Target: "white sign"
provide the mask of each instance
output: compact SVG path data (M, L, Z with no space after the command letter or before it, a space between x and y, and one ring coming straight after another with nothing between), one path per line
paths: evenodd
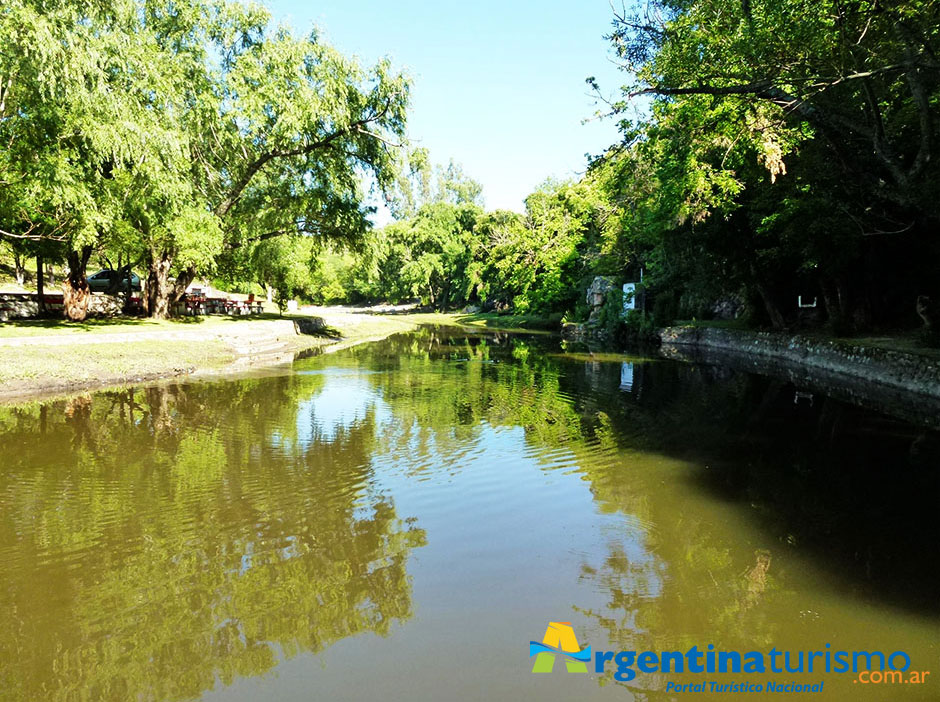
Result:
M623 286L623 311L625 315L630 310L635 309L635 293L636 283L625 283Z

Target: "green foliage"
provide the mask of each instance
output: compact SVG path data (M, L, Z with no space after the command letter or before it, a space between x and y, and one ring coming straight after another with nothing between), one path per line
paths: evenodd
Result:
M635 309L627 311L624 320L624 327L634 338L642 340L648 339L654 337L658 328L663 325L657 324L651 317L641 310Z
M409 80L383 60L367 71L313 35L301 37L271 25L268 12L259 6L223 1L114 0L90 5L70 0L50 5L32 0L10 0L0 11L0 141L9 146L0 155L0 236L58 243L65 251L84 252L72 264L83 265L89 254L147 261L150 312L160 314L195 276L220 269L235 282L271 273L279 283L296 290L296 245L263 246L271 238L356 238L369 228L362 177L367 173L379 189L390 190L397 170L392 144L404 136ZM275 266L272 258L282 253L287 258Z
M607 292L604 302L594 320L596 327L602 330L612 338L617 336L624 325L623 302L623 294L621 289L615 287Z
M440 172L442 180L433 202L423 204L415 213L368 235L365 243L356 253L351 276L344 276L345 300L384 300L396 303L414 299L426 305L442 308L460 307L469 304L522 314L548 315L569 310L583 295L582 285L600 261L608 266L612 258L599 252L610 210L604 193L593 177L576 183L548 181L526 199L526 215L508 211L483 212L478 205L479 187L452 163ZM321 265L338 263L334 255L326 252L318 259ZM331 299L341 299L331 292Z
M313 257L314 242L310 238L278 237L260 243L252 249L250 266L260 280L267 282L275 288L275 301L282 312L285 308L287 301L298 296L309 298L314 294L310 273Z
M150 313L160 315L197 275L213 275L234 287L273 286L282 301L296 295L323 302L409 301L442 308L471 305L526 314L579 313L580 296L595 274L645 282L653 302L652 319L662 324L678 316L708 318L718 300L742 300L757 324L778 327L823 323L844 333L876 325L916 325L916 296L940 297L940 242L934 234L940 223L940 121L935 118L940 99L940 6L923 0L899 5L716 0L652 0L615 20L611 40L632 80L613 107L624 136L576 182L547 181L526 198L525 213L483 211L482 188L454 162L435 167L427 150L403 144L410 83L385 60L367 69L312 34L303 37L273 25L265 8L223 0L108 0L101 2L10 0L0 7L0 234L17 257L41 254L83 268L89 257L146 265ZM369 196L385 195L396 221L373 232ZM623 118L637 96L652 98L640 122ZM796 309L797 296L819 300L819 315Z
M624 66L634 78L613 111L623 115L637 95L653 96L647 117L639 124L621 121L625 140L591 168L615 209L602 249L627 268L642 264L655 302L654 318L660 322L679 315L708 315L716 299L746 298L757 322L778 327L809 322L795 306L797 296L817 297L831 325L847 331L880 324L913 324L916 295L936 292L940 247L931 233L938 223L938 160L931 154L940 132L933 114L940 99L940 72L934 58L940 48L937 4L919 2L903 6L859 3L735 2L729 0L653 1L615 18L611 40Z

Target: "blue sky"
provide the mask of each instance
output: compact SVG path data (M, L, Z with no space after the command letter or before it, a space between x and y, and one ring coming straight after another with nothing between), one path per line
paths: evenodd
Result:
M524 197L549 176L574 178L585 169L585 153L598 154L619 138L613 119L581 124L598 110L583 79L595 75L609 95L626 79L611 61L609 43L602 38L609 30L613 12L607 0L525 2L482 0L464 2L400 0L354 2L338 0L308 3L297 0L263 0L278 22L287 23L303 34L315 23L328 41L345 53L358 56L365 64L387 55L415 80L408 136L429 150L433 162L445 164L451 158L462 164L466 173L482 183L487 207L522 210Z

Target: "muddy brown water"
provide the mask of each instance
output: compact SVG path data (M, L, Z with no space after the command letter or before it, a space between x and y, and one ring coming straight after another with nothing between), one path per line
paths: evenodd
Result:
M674 693L676 683L824 684L812 699L940 699L940 605L937 557L940 437L933 429L841 402L813 389L733 369L566 348L555 338L428 328L343 352L299 360L289 369L262 377L155 385L0 409L0 700L451 700L688 699L697 693ZM600 651L718 651L791 653L854 651L905 652L912 671L932 671L925 684L866 684L854 673L815 672L639 672L629 681L615 679L616 664L573 674L559 655L550 674L534 674L529 641L541 642L549 622L569 622L580 647Z

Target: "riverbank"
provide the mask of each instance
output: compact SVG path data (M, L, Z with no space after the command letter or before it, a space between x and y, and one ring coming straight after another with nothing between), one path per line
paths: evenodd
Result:
M333 309L312 308L305 313L281 318L275 315L244 317L208 317L158 321L146 319L97 320L79 324L55 320L29 320L0 324L0 402L13 402L43 395L74 392L175 377L232 373L291 361L298 352L313 349L336 350L416 328L414 315L378 316Z
M282 317L272 314L237 317L190 317L160 321L143 318L92 319L80 324L59 320L21 320L0 324L0 403L16 402L34 397L76 392L184 376L197 377L226 374L289 363L298 353L314 349L326 353L373 341L426 324L530 332L552 326L555 320L531 316L484 313L436 313L336 306L302 308L301 313Z
M684 350L692 349L699 353L732 356L751 360L755 365L765 368L769 365L793 370L812 371L893 391L940 400L940 352L932 350L908 350L888 347L875 341L830 339L780 333L747 331L739 329L689 325L663 328L660 332L663 352L668 356L671 349Z

